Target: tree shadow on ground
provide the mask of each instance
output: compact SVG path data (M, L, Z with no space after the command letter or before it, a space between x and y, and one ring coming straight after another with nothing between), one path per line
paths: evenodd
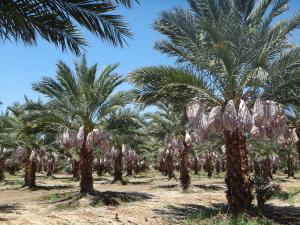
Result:
M12 179L6 180L6 179L1 182L0 183L0 189L1 191L10 190L19 190L23 188L24 187L24 183L23 179Z
M225 213L227 209L226 205L224 204L213 204L212 207L208 207L203 205L193 204L182 204L178 205L168 205L166 208L162 209L153 209L154 213L158 214L166 218L171 218L176 221L180 221L185 219L187 218L191 218L197 215L201 215L202 219L210 218L220 213Z
M285 183L290 182L289 178L287 177L285 178L275 178L275 181L282 183Z
M295 225L300 225L300 207L290 206L276 206L269 204L265 206L265 207L262 211L263 215L266 217L282 224Z
M77 192L70 195L66 197L64 197L55 201L51 201L51 204L56 203L55 208L59 210L60 209L72 209L76 208L80 206L80 199L87 197L90 201L89 205L93 207L108 206L117 206L121 204L123 202L130 202L146 200L147 200L152 198L156 196L146 193L138 192L119 192L107 191L103 192L95 191L94 189L93 193L86 195L88 194L82 194Z
M47 202L41 203L44 204L50 204L48 203L53 204L63 202L68 200L77 199L80 194L79 195L78 191L70 191L72 192L55 193L52 194L56 196L53 196L54 200L51 200L51 196L47 196L46 195L46 200L48 200L47 197L49 198L49 201Z
M20 209L20 205L18 204L0 204L0 213L13 213L17 210Z
M43 190L48 190L46 191L55 190L59 190L70 189L74 187L73 185L53 185L49 186L43 185L36 185L35 187L31 187L30 190L34 191Z
M92 179L95 181L104 181L111 182L112 180L108 178L101 177L97 177Z
M105 184L109 184L113 181L110 179L98 177L97 178L93 178L94 183L97 184L101 184L101 185Z
M192 185L195 187L207 190L208 191L216 191L225 190L226 188L222 186L216 185Z
M1 213L6 214L11 213L15 214L16 211L21 208L19 204L0 204L0 213L3 214ZM4 222L9 220L10 219L0 217L0 222Z
M155 187L157 188L166 189L170 189L178 187L178 184L168 184L164 185L159 185Z
M149 176L145 175L133 175L134 178L149 178Z
M300 189L299 191L291 192L285 191L281 191L277 193L273 196L273 198L277 198L284 201L294 197L296 195L300 194Z
M107 191L103 192L95 191L91 194L92 198L91 205L95 207L96 205L116 206L120 205L121 202L130 202L137 201L146 200L150 199L154 197L153 195L147 193L137 192L121 192Z

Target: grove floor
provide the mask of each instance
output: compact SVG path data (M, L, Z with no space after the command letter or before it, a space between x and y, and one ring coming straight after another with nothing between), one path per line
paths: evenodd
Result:
M37 174L37 188L33 190L21 187L23 179L21 173L16 176L7 176L5 180L0 183L0 224L15 225L51 225L128 224L140 225L145 224L183 224L186 218L192 217L200 212L206 217L220 213L226 213L227 208L226 203L224 178L216 177L209 179L202 175L192 175L192 183L190 189L185 192L181 191L179 181L169 180L156 172L148 172L135 177L125 177L128 181L127 185L111 183L112 177L108 175L100 177L94 175L94 184L95 194L86 196L78 196L79 182L73 180L70 175L62 174L56 174L51 178L41 174ZM269 201L269 217L274 219L281 224L300 224L300 179L287 179L284 175L276 176L276 181L282 186L283 197Z

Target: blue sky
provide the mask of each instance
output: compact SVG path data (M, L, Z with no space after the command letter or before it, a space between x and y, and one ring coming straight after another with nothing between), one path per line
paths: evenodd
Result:
M174 60L163 55L153 49L154 42L163 37L152 29L151 25L162 10L169 9L175 6L181 6L185 7L187 5L185 0L141 0L141 5L137 5L131 10L121 9L117 11L125 16L134 34L133 40L128 40L129 46L122 49L113 47L97 38L86 32L85 34L90 46L86 48L87 53L87 57L89 64L98 63L99 69L108 64L117 63L121 64L117 71L125 76L129 72L137 68L148 65L167 64L173 64ZM55 76L56 64L60 59L73 67L73 63L76 58L70 51L64 53L58 48L40 39L37 47L24 46L22 43L0 42L0 100L4 103L0 110L17 101L24 102L24 95L36 99L39 95L35 92L31 90L32 83L40 80L44 76ZM300 0L291 0L290 11L284 16L290 16L300 10ZM293 38L295 43L300 44L300 32L296 32ZM123 85L122 88L128 88L128 85Z

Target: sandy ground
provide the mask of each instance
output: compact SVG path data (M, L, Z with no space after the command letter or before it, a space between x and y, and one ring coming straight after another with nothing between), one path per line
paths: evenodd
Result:
M99 177L95 176L94 183L94 188L97 192L93 195L85 196L78 196L78 182L72 181L69 175L54 175L55 178L47 178L40 173L37 177L37 182L38 188L35 190L31 190L21 187L22 176L8 176L5 181L0 184L0 224L15 225L42 225L40 224L51 225L120 224L134 224L138 225L145 224L180 224L180 219L198 212L201 210L220 210L220 207L226 208L225 187L223 178L215 178L209 179L204 176L193 176L191 188L186 192L182 192L179 185L179 181L173 180L169 181L164 177L156 173L148 173L142 176L128 178L129 181L127 185L117 184L111 184L111 177L107 176ZM300 224L300 192L293 197L293 201L286 202L281 200L275 199L271 201L272 205L277 207L276 210L272 209L272 214L278 213L279 218L283 214L294 222L288 224ZM282 176L276 178L284 191L294 186L295 189L300 188L300 179L286 179ZM293 217L299 217L299 221L296 219ZM287 209L290 213L286 213Z

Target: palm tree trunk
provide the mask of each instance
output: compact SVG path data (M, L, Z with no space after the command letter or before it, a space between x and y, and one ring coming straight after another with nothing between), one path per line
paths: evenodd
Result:
M224 131L224 137L226 150L227 174L226 175L225 182L227 186L226 196L231 211L234 216L236 216L246 209L250 208L252 202L254 198L252 193L253 187L253 183L250 176L248 161L248 154L246 146L246 138L238 130L234 132Z
M47 176L52 176L53 175L54 167L54 162L52 161L50 162L48 162L47 169Z
M0 160L0 181L5 179L4 168L5 170L4 163L5 161L1 159Z
M72 170L73 178L75 179L79 179L80 177L79 172L80 166L79 161L75 160L73 160L72 163Z
M226 161L223 159L221 163L221 168L222 172L225 172L226 170Z
M103 170L104 170L102 166L100 165L98 165L96 169L97 176L102 176L103 174Z
M187 190L189 187L191 182L190 179L188 168L188 153L190 148L189 148L185 142L183 142L185 148L184 149L180 155L180 176L181 186L183 190Z
M199 170L198 169L198 161L197 157L194 157L194 174L197 175Z
M278 166L273 164L272 171L273 174L276 174L278 168L276 167Z
M272 171L270 159L270 158L268 154L267 158L262 161L262 167L264 174L272 179L273 179L272 175Z
M104 169L104 165L100 162L100 158L97 158L96 166L95 170L96 169L97 176L102 176L103 174Z
M174 174L173 158L171 154L168 154L166 158L166 173L168 177L169 180L174 177L175 181L176 180L175 173Z
M133 172L135 175L139 173L140 171L139 164L138 166L138 161L136 160L134 160L133 167Z
M35 184L36 179L35 172L36 174L37 165L36 167L36 162L33 160L28 160L27 165L26 163L25 171L24 186L28 186L30 188L36 187L36 182Z
M289 152L288 154L287 163L287 169L288 177L294 177L293 165L293 161L291 156Z
M123 182L122 173L122 151L120 150L118 150L118 153L115 159L114 172L114 182L120 181Z
M298 163L300 166L300 142L299 140L296 144L297 151L298 157ZM300 136L299 135L299 137L300 137Z
M203 164L203 169L207 172L208 178L211 178L213 173L213 169L212 160L211 156L210 156L206 158L205 161L204 166Z
M93 192L93 179L92 174L93 170L93 156L92 149L88 149L86 146L86 139L87 135L85 132L84 138L84 142L81 148L80 153L80 162L79 160L80 168L80 193L84 193L84 194Z
M216 162L216 174L218 175L221 171L221 162L222 161L218 160Z
M125 176L129 176L133 175L133 163L128 161L127 166L127 175Z
M300 140L296 143L296 146L298 158L298 163L300 166ZM297 128L296 131L296 133L299 139L300 139L300 132L300 128Z

